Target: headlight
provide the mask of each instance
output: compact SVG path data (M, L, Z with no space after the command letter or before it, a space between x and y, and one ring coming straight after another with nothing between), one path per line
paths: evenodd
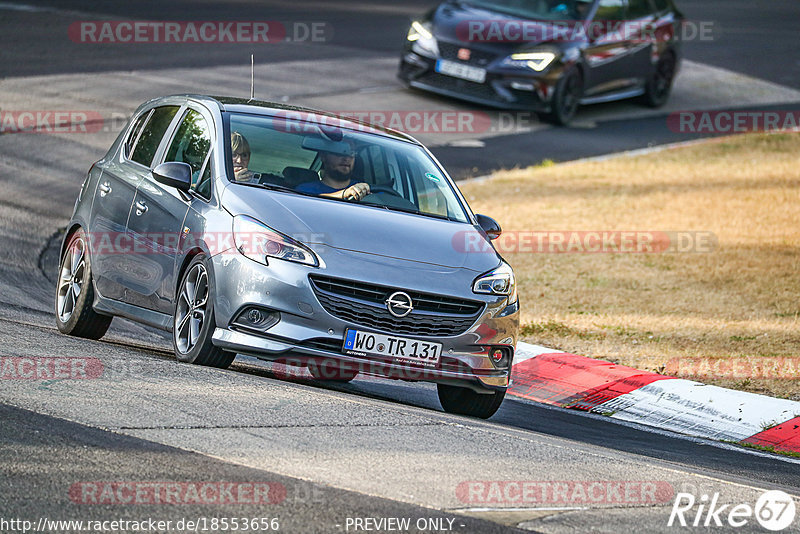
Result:
M555 59L557 55L555 52L547 51L542 51L538 52L529 52L513 54L503 60L502 65L524 68L529 68L537 72L540 72L547 68Z
M473 285L473 292L482 294L501 295L508 296L510 304L516 302L517 298L516 284L514 274L512 269L507 263L502 263L499 267L483 275L476 279Z
M274 230L253 218L243 215L234 216L233 225L233 233L235 246L243 255L262 264L269 265L268 257L295 262L315 267L320 265L315 255L311 250L294 240Z
M413 43L412 50L422 55L435 57L439 55L438 46L432 32L432 28L429 22L422 23L414 20L408 32L407 40Z

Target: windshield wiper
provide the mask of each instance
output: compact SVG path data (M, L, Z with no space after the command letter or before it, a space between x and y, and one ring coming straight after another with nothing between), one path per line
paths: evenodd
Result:
M255 185L271 190L273 190L298 194L303 194L292 188L282 185L270 183L256 183Z
M461 222L456 219L445 215L431 213L422 211L418 209L403 208L394 206L388 206L388 205L370 202L360 202L360 204L378 207L391 211L396 211L418 215L456 222Z

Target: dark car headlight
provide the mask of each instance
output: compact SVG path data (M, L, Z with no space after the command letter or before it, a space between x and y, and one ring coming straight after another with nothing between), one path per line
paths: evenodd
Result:
M509 297L509 303L512 304L517 301L517 292L515 278L512 268L507 263L503 262L500 266L493 270L480 276L473 282L473 292L481 294L500 295Z
M241 215L236 215L233 220L233 234L235 246L242 254L255 261L267 265L269 257L303 264L315 267L319 266L319 261L314 253L309 249L295 240L276 231L252 217Z
M412 50L421 55L432 57L437 57L439 54L438 45L432 31L432 26L430 22L424 22L414 21L409 29L407 36L407 40L412 43Z
M542 72L558 57L558 53L553 50L534 50L536 51L522 52L513 54L507 57L502 61L501 65L509 67L526 68L538 72Z

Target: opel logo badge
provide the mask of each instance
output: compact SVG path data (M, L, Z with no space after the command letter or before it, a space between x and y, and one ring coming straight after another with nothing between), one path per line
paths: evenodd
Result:
M413 309L413 302L410 296L403 292L399 291L394 293L385 301L388 310L394 317L401 318L405 317L411 313Z

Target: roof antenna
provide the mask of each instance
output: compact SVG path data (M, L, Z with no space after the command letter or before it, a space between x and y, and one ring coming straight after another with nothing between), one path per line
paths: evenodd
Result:
M254 56L255 55L251 54L251 74L250 95L250 100L254 100Z

